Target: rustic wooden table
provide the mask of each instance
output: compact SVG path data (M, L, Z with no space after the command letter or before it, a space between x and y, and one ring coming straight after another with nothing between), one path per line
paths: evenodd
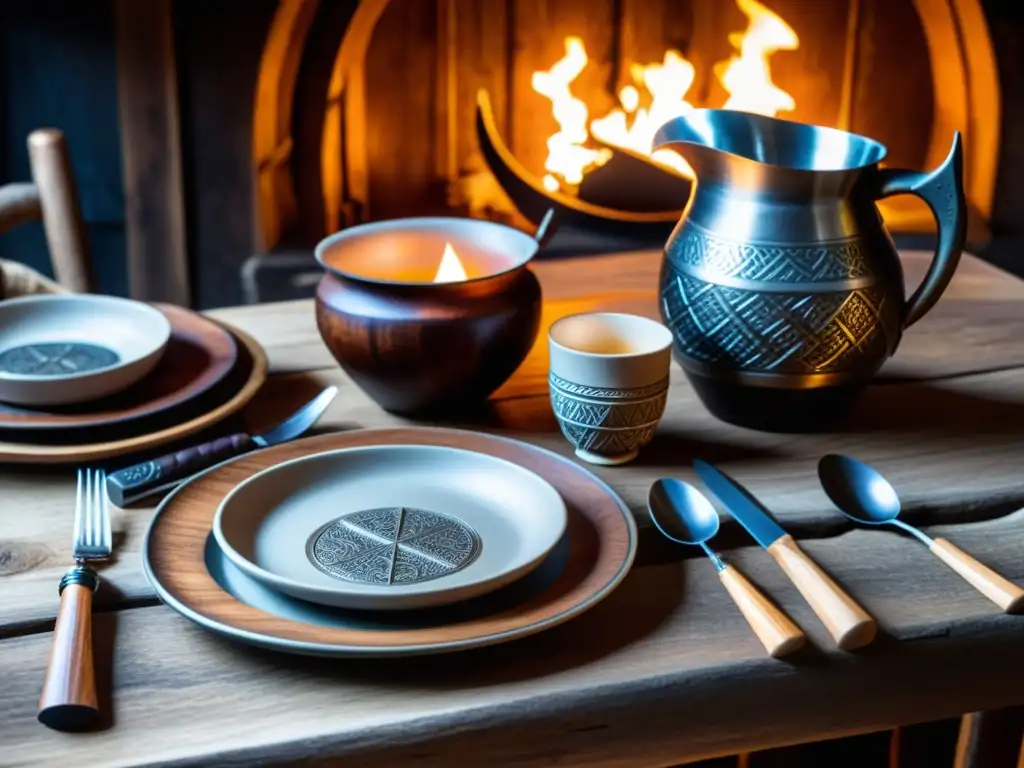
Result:
M670 402L656 440L632 466L595 470L624 496L642 526L638 561L628 579L607 601L567 625L516 643L457 655L381 662L292 658L236 646L201 630L156 601L140 567L139 545L153 510L146 508L119 513L116 559L101 572L109 588L97 597L96 656L107 727L96 733L65 736L36 724L35 713L58 602L56 587L70 560L73 470L0 467L0 765L202 762L221 764L343 756L345 766L471 764L646 766L861 732L1024 702L1024 617L1006 616L914 541L887 531L855 530L833 510L815 478L816 458L829 451L845 451L875 464L896 484L908 519L952 540L1013 580L1024 581L1024 442L1024 283L968 256L938 308L913 328L843 430L821 435L776 435L730 427L707 415L674 365ZM714 461L747 485L878 620L883 634L873 646L855 654L838 653L818 620L772 560L729 520L721 538L730 558L806 629L815 648L793 662L770 660L727 596L706 559L661 542L646 519L645 500L649 483L663 474L695 479L689 465L695 455ZM342 389L319 428L348 429L405 422L382 412L338 370L318 338L309 301L211 312L247 330L267 347L274 376L245 415L253 427L276 419L328 382ZM598 308L655 314L657 254L639 253L535 265L545 289L545 325L564 314ZM501 390L474 428L500 431L571 456L552 419L546 389L546 340L543 334L529 360ZM928 254L906 253L908 282L921 279Z

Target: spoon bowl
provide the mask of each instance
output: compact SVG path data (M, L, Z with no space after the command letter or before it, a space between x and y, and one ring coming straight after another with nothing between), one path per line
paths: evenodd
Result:
M700 546L714 565L720 580L769 654L774 657L781 657L801 647L805 641L803 633L788 617L772 604L736 569L725 564L707 543L719 531L719 515L705 495L686 482L672 478L663 478L656 481L649 490L648 505L651 518L658 530L668 539L683 544Z
M933 539L915 527L899 519L900 503L894 488L877 470L853 458L837 455L827 455L820 460L818 467L819 478L826 493L843 514L854 521L870 525L890 524L902 529L922 542L938 557L978 590L1008 613L1017 613L1024 610L1024 589L1004 578L944 538Z
M842 513L857 522L870 525L881 525L895 522L900 512L899 498L893 486L874 468L855 459L843 455L828 454L821 459L818 466L818 474L825 492Z
M716 535L719 529L719 516L710 501L698 490L686 482L670 478L661 478L654 483L649 491L648 507L652 521L662 534L669 539L683 544L696 545L703 544Z

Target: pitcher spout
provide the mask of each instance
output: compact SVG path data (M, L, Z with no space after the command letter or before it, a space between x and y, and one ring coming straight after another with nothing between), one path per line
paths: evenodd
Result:
M715 158L723 153L715 145L713 134L709 134L706 129L706 124L702 126L701 121L691 121L689 116L680 116L661 126L656 133L652 145L652 151L664 149L671 150L680 156L693 170L698 179L707 174L715 162Z
M656 132L653 149L664 148L676 151L693 166L699 178L699 166L713 157L734 166L754 164L762 169L769 167L789 172L849 172L875 165L885 158L887 147L872 139L840 130L731 110L698 109L667 122Z

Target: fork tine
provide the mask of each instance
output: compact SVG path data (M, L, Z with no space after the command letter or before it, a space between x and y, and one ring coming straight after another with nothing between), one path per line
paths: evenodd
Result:
M104 470L99 470L99 477L98 488L101 528L101 538L100 542L101 548L104 552L109 554L112 549L112 532L110 514L110 504L109 497L106 486L106 474Z
M85 513L85 499L86 499L84 482L85 478L82 469L78 469L77 474L77 481L76 502L73 533L73 540L76 548L82 544L82 538L83 516Z
M94 499L95 487L95 475L93 470L90 468L86 470L87 478L87 489L86 491L87 499L85 520L86 530L86 546L91 550L95 545L95 503Z
M102 503L99 495L100 487L98 470L93 470L93 496L92 501L93 533L94 539L93 543L94 551L101 547L102 535Z

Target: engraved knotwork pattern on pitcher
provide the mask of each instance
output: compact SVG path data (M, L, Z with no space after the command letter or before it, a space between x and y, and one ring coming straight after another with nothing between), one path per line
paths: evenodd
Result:
M691 224L669 246L669 257L679 268L694 267L716 275L754 281L800 283L833 281L861 278L869 275L868 264L858 240L852 240L818 245L790 246L779 244L751 244L721 239Z
M426 581L457 572L472 563L481 551L480 538L472 528L461 520L445 514L407 507L390 507L359 511L339 518L315 533L307 544L307 554L311 562L321 571L341 580L372 584L410 584Z
M738 289L707 282L667 268L662 284L661 295L663 315L674 336L678 350L692 359L748 371L802 374L843 372L876 365L890 353L898 338L900 308L881 285L858 290L815 293L786 293Z

